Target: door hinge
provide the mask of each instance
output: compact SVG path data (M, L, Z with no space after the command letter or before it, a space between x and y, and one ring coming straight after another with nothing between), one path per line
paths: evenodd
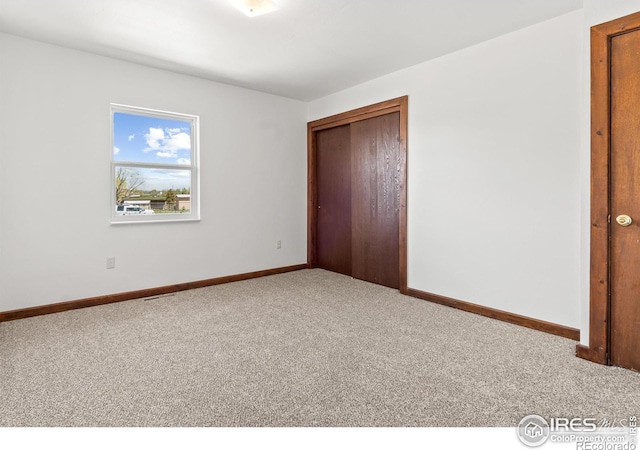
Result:
M607 223L609 223L610 225L611 221L611 215L608 215L607 219Z

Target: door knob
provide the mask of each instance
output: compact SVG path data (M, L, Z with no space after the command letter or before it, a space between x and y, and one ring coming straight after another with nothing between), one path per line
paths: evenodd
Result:
M616 217L616 222L620 225L625 227L631 225L632 223L633 222L631 217L627 215L620 215Z

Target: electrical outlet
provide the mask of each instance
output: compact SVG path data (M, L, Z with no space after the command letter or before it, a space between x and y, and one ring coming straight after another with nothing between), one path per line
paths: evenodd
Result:
M281 249L282 245L281 240L277 240L276 244L276 248L279 249Z
M106 268L109 269L114 269L115 267L115 257L107 257L106 262Z

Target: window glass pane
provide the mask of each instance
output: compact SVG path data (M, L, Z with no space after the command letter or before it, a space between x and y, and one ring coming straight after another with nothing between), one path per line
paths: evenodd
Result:
M128 205L137 206L148 212L152 210L155 214L172 213L187 213L191 211L191 169L175 169L130 167L115 165L115 196L117 205ZM116 208L117 212L122 212L123 208Z
M191 165L191 124L189 120L183 120L140 115L121 112L113 112L113 161L147 162L164 164Z

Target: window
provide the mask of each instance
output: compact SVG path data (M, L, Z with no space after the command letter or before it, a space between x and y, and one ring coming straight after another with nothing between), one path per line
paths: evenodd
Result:
M197 116L112 104L111 109L112 136L111 165L111 223L199 220L198 173L198 120Z

